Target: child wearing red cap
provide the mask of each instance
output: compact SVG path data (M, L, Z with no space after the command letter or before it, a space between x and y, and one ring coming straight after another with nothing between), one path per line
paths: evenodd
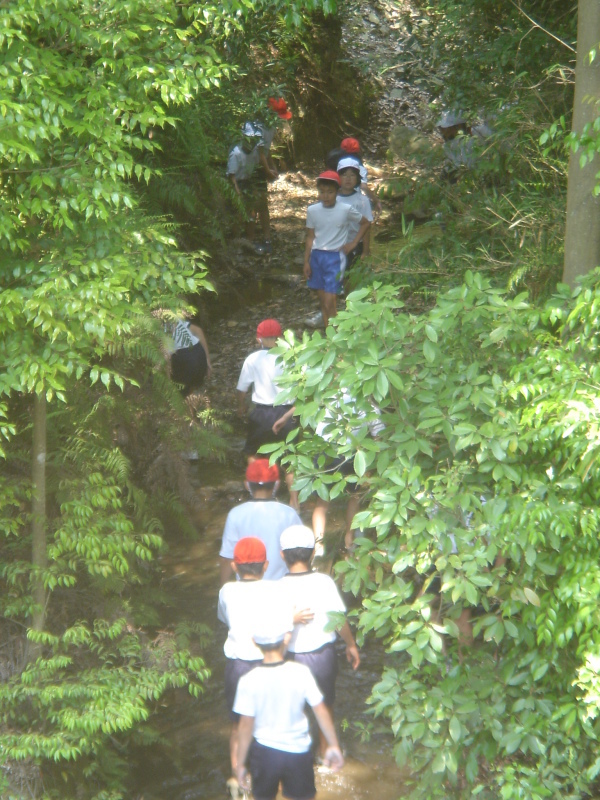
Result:
M273 608L283 609L279 584L261 580L268 566L266 546L259 538L245 537L238 541L234 548L232 567L239 580L224 584L219 593L217 618L228 626L228 635L224 645L226 660L224 675L226 701L232 722L230 741L230 755L233 780L227 781L231 788L236 788L238 732L239 715L232 712L239 678L262 662L262 653L252 639L254 623L272 612ZM293 612L290 604L289 610L290 630L293 623Z
M259 458L247 465L245 485L252 499L235 507L228 514L225 525L220 552L220 572L222 585L234 576L233 563L236 545L243 537L252 536L258 538L265 544L268 563L264 574L265 580L276 580L288 572L280 551L280 536L283 530L290 525L302 523L295 509L276 501L275 497L279 484L279 470L276 464L270 465L267 458Z
M254 407L248 417L247 437L243 450L249 461L255 458L260 447L265 444L283 440L296 426L292 418L276 433L272 430L275 422L289 410L290 405L273 405L278 392L277 379L282 373L282 368L277 356L271 352L282 332L281 324L276 319L265 319L257 327L256 340L260 348L245 359L237 385L238 415L241 419L246 415L245 399L248 391L252 385L252 400ZM290 503L298 509L298 494L291 489L293 477L289 472L286 476L286 482L290 491Z
M341 289L347 254L356 248L370 226L369 220L354 208L337 200L337 196L340 186L340 179L338 173L330 170L322 173L317 179L317 185L319 202L309 205L307 212L304 273L308 287L317 291L325 328L337 311L336 302ZM353 223L358 223L358 231L353 239L347 242L348 227Z

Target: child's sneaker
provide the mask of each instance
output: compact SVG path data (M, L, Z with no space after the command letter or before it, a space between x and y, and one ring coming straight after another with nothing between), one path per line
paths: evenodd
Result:
M260 243L254 243L253 245L255 253L258 255L263 255L266 253L265 246L264 244Z
M315 328L324 327L323 315L321 311L319 311L304 320L304 324L308 327Z

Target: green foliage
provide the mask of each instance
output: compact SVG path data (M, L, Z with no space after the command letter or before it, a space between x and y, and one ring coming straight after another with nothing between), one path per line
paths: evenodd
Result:
M428 220L428 227L397 247L376 247L372 266L378 274L405 285L416 303L429 303L428 295L440 285L453 286L467 269L485 273L504 286L529 289L534 296L549 294L562 271L564 210L566 192L565 119L570 118L573 98L570 43L575 39L576 13L566 13L563 2L498 3L445 0L439 3L414 3L419 12L406 17L405 24L409 34L406 58L419 63L419 83L425 86L431 99L429 118L422 121L424 131L432 131L445 109L460 111L470 125L485 121L490 129L486 138L466 137L460 147L455 140L445 146L439 133L429 137L399 125L392 133L390 158L396 170L384 191L408 219ZM453 147L466 154L463 165L452 164L447 152ZM556 121L551 130L540 139L540 132Z
M363 597L356 615L360 639L372 634L383 640L389 655L384 671L371 696L374 713L387 719L396 738L395 753L399 764L409 764L415 778L411 798L585 797L597 775L598 695L596 672L599 645L598 507L598 351L600 272L572 297L564 286L541 308L531 304L525 294L509 298L479 275L467 272L464 284L442 293L429 311L416 317L405 312L396 289L376 283L347 297L347 307L327 330L296 342L291 334L280 350L287 370L281 402L294 398L304 432L273 451L288 458L303 499L313 491L326 498L339 496L347 482L359 482L369 504L355 519L362 530L354 557L337 565L347 590ZM354 476L327 472L327 456L353 458ZM465 619L471 618L473 644L465 633ZM325 425L324 438L313 433L319 424ZM372 428L379 419L386 428Z

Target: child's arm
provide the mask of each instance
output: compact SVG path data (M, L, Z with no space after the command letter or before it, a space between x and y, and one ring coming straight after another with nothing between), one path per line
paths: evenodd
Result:
M310 265L310 256L315 236L315 230L311 228L307 228L306 231L305 252L304 261L304 276L307 280L311 277L312 271Z
M370 256L370 226L362 239L363 245L363 249L362 256Z
M207 379L209 379L211 375L212 369L208 347L205 336L203 330L199 327L191 324L189 327L190 332L199 339L202 346L204 350L206 355L207 367Z
M352 241L345 244L341 249L346 255L350 253L359 243L366 233L369 228L371 224L367 218L363 216L360 223L359 229L355 237Z
M233 577L234 573L232 566L232 560L221 556L219 557L220 575L220 581L222 586L229 581Z
M248 773L245 764L249 748L252 741L254 726L254 717L241 715L239 720L238 731L237 774L238 782L241 788L247 791L251 789Z
M241 195L241 191L237 183L236 176L232 173L228 175L233 185L235 190L238 195Z
M346 657L353 670L356 670L360 664L360 655L347 620L346 620L340 630L339 628L339 633L346 645Z
M344 761L335 730L331 713L323 701L317 705L312 707L318 724L329 746L326 751L323 760L324 764L329 767L334 772L339 771L344 765ZM238 750L239 763L241 763L241 756Z
M284 427L287 422L293 415L295 411L295 406L292 406L283 416L276 420L272 427L273 433L278 434L280 430Z
M265 174L268 180L274 180L278 177L278 173L272 160L270 155L266 155L264 146L259 146L258 152L259 154L259 161L265 172Z
M245 416L246 410L245 401L246 393L239 390L237 390L237 415L242 418Z

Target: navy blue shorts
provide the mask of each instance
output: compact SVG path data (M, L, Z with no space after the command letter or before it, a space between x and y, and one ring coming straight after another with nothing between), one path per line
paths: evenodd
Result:
M248 417L247 430L247 436L243 451L247 455L255 455L263 444L273 443L279 441L285 441L289 433L298 425L292 416L277 435L272 430L272 425L290 409L290 405L271 406L256 404Z
M224 672L225 692L226 700L230 715L230 719L234 722L239 721L240 715L233 712L233 708L239 679L244 675L262 663L262 660L249 661L238 659L226 658L226 663Z
M252 793L255 800L275 800L281 782L283 796L292 800L310 800L316 795L312 752L308 751L304 753L291 753L264 746L254 740L250 747L248 762L248 766L252 779Z
M293 660L306 665L310 670L323 696L326 705L332 707L335 700L335 683L338 669L337 656L334 643L329 643L315 651L304 653L289 653Z
M308 280L307 285L310 289L321 290L331 294L340 294L342 287L342 280L346 264L346 258L345 254L339 251L331 251L317 250L313 249L310 256L311 276Z

